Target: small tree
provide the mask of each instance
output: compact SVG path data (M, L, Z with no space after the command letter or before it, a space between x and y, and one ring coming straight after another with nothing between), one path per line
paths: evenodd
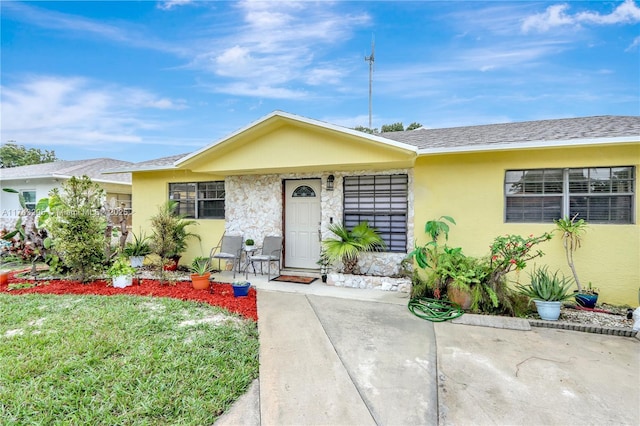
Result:
M106 260L105 253L105 244L110 244L110 241L105 241L104 231L106 224L104 217L100 213L104 197L104 191L87 176L80 178L73 177L63 184L61 194L56 190L52 191L51 196L59 200L58 206L51 217L49 223L51 233L53 237L54 245L62 260L63 264L69 268L71 272L79 275L82 282L86 282L103 271Z
M583 288L577 274L573 259L573 254L581 245L582 236L586 231L587 224L584 219L576 220L578 213L571 218L567 217L559 219L554 221L556 225L556 231L562 232L561 234L567 262L572 272L579 293L582 293Z

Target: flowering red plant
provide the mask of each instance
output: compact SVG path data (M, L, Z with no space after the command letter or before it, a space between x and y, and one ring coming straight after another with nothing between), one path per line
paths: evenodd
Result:
M544 255L543 251L533 248L538 244L550 240L552 237L550 233L544 233L537 237L532 234L525 238L519 235L508 235L497 237L490 247L491 255L491 267L494 271L492 275L494 280L498 280L507 273L514 269L520 270L526 267L526 262L537 257Z

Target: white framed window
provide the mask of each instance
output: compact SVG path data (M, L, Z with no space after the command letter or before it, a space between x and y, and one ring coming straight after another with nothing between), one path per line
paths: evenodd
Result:
M169 183L169 198L178 202L177 212L191 218L224 219L225 215L225 196L224 181L212 181L208 182Z
M30 211L34 212L36 208L37 203L36 196L36 191L34 190L21 190L20 193L22 196L24 200L25 204L25 208Z
M505 222L510 223L526 222L535 223L547 223L563 217L572 217L578 214L578 218L594 223L625 224L635 223L634 211L635 201L635 166L618 166L611 167L511 170L506 170L504 187L505 199Z
M407 240L408 192L408 175L404 174L390 175L344 176L344 224L348 229L352 229L360 222L367 221L369 225L377 230L387 246L387 251L394 252L406 252Z

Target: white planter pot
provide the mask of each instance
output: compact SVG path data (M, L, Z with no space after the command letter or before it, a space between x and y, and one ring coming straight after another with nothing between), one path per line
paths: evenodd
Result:
M550 301L534 300L539 316L544 320L557 321L560 315L561 306L561 302L557 301Z
M133 267L142 267L145 256L131 256L129 257L132 268Z
M132 285L133 276L117 276L113 278L113 287L118 288L122 288L127 287Z

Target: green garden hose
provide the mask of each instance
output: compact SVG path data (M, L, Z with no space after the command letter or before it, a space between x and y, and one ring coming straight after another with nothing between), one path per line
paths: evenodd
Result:
M460 317L463 313L462 309L459 306L443 300L434 299L423 297L411 298L408 304L408 309L415 315L420 318L434 322L442 322Z

